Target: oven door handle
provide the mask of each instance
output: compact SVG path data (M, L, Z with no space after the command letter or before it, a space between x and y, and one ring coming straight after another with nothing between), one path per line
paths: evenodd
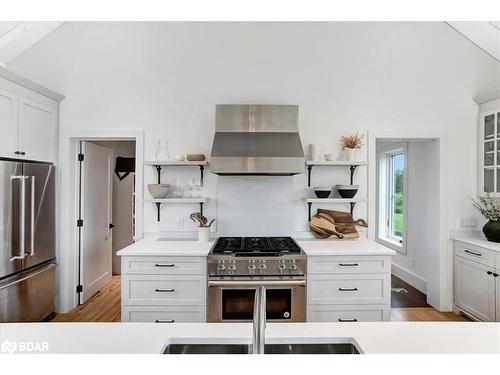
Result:
M280 280L247 280L243 281L227 280L208 280L208 287L229 286L258 286L262 285L267 286L306 286L306 279L301 280L288 280L284 281Z

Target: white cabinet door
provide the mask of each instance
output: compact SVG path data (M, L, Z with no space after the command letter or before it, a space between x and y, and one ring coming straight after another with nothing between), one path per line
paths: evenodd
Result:
M455 303L458 307L462 308L467 312L484 321L495 321L495 279L492 268L486 266L464 258L457 256L455 258Z
M500 197L500 109L487 112L481 113L479 117L479 137L478 142L479 158L479 191L481 195L487 192L496 197Z
M32 160L54 161L55 157L54 152L56 144L56 110L26 98L19 97L19 126L18 128L19 150L24 153L21 157Z
M500 270L497 269L495 272L495 275L498 275L494 277L496 285L495 284L496 296L496 312L495 321L500 322L500 276L497 276L500 274Z
M17 151L18 141L18 96L5 90L0 90L0 156L12 158L18 156L14 153Z

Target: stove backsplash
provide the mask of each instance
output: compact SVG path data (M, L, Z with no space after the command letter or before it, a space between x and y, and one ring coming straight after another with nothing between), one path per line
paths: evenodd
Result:
M219 176L217 180L217 228L219 236L290 236L294 229L293 214L293 206L295 198L293 187L293 177L289 176L277 177L245 176Z

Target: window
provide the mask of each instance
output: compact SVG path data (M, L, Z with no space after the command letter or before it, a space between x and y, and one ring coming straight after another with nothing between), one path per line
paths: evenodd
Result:
M379 151L379 171L378 175L379 183L378 221L377 238L380 242L400 252L405 252L405 211L406 201L405 196L406 174L405 175L406 163L405 159L406 151L406 144L392 144Z

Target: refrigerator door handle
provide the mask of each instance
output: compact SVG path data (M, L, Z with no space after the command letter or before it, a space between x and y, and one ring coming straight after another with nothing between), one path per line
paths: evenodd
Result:
M35 176L31 176L31 219L30 223L31 227L30 240L31 251L30 252L30 256L34 256L35 254Z
M9 261L13 261L17 259L21 259L21 260L25 258L25 190L26 186L25 182L28 177L26 176L11 176L11 180L19 179L21 183L20 188L20 206L19 225L20 223L19 232L19 255L11 257Z

